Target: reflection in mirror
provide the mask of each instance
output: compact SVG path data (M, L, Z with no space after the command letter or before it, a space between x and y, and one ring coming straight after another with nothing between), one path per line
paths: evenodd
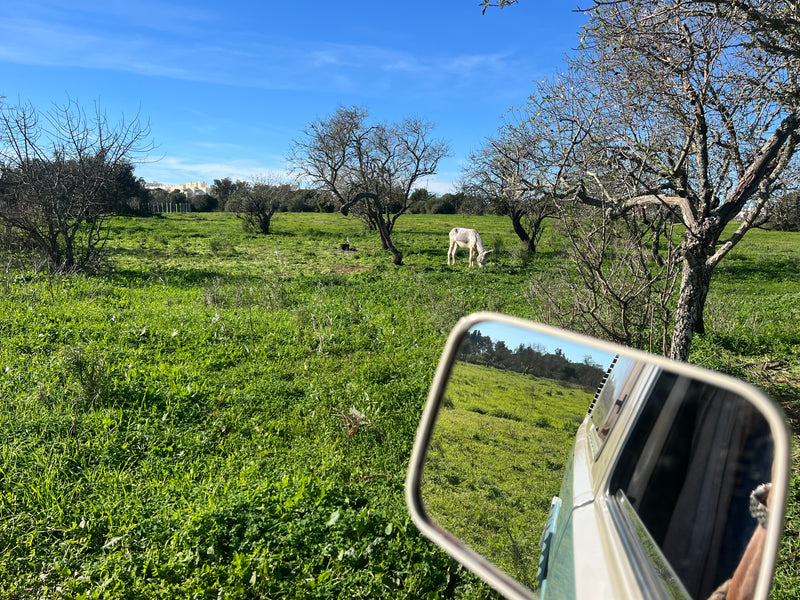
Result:
M728 599L749 597L744 592L744 586L754 587L761 560L760 548L763 544L766 512L759 521L751 511L751 493L771 479L774 449L770 427L761 413L738 394L711 384L660 370L649 387L649 393L622 453L628 459L620 460L611 477L609 488L639 534L645 547L650 542L665 559L691 598L708 599L721 586L726 587ZM767 497L761 498L766 508Z
M470 329L461 342L434 429L422 475L420 495L428 516L524 585L535 588L540 549L538 545L553 497L558 494L565 466L578 429L614 355L524 329L495 322L482 322Z
M435 533L444 529L527 588L541 591L545 597L593 597L599 578L608 581L604 566L615 564L633 574L643 597L659 597L733 600L752 597L761 576L769 571L778 545L775 535L764 553L772 504L769 488L777 468L779 489L784 490L788 450L785 432L776 431L769 401L713 374L620 349L616 355L567 334L561 337L496 320L479 320L460 335L457 346L443 390L435 386L435 419L417 484L418 497ZM547 560L540 563L540 539L555 495L558 516L548 523ZM496 574L481 559L470 566L491 582ZM783 497L775 499L780 516ZM581 460L570 461L572 449ZM606 556L601 548L617 548Z

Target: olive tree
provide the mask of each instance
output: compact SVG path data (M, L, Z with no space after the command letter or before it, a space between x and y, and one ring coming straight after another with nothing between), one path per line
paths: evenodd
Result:
M449 154L448 143L432 137L433 125L417 118L409 118L397 123L368 123L368 110L358 107L340 107L333 115L313 121L292 144L289 161L297 177L332 195L342 215L352 213L360 216L370 228L378 230L383 249L391 251L394 265L402 265L402 253L393 243L391 236L397 219L409 209L411 195L417 184L424 178L437 172L439 161Z
M228 176L222 179L214 179L212 185L209 190L209 194L217 199L220 207L225 208L229 199L243 183L239 180L235 181L231 180Z
M256 176L247 182L237 182L237 188L231 195L226 205L226 209L231 212L235 212L238 218L242 220L246 229L265 235L270 234L270 228L273 215L278 211L285 208L292 191L290 185L279 183L273 178L265 176Z
M148 141L149 129L137 119L112 124L98 108L90 116L73 101L42 113L29 105L3 106L0 110L0 222L4 225L2 235L14 238L20 246L37 254L51 269L70 271L91 269L101 260L108 233L108 219L119 206L121 186L132 173L132 161L152 148Z

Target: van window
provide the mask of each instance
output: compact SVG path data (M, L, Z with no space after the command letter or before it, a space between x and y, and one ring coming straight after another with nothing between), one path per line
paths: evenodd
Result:
M643 369L643 364L633 359L619 356L613 363L605 380L601 386L594 401L590 416L593 431L597 434L598 443L595 455L599 454L602 447L613 427L626 401L629 397Z
M670 373L661 373L655 380L646 403L634 426L611 476L609 492L613 496L622 492L692 598L706 598L733 574L756 525L749 513L749 494L757 485L770 480L773 449L769 426L759 412L736 394L709 384Z

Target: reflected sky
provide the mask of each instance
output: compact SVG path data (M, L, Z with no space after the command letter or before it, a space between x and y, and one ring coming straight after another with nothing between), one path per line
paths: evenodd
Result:
M546 353L553 353L560 348L569 361L581 363L587 356L593 362L604 368L610 366L615 354L593 347L521 328L513 325L490 321L479 323L469 331L480 331L482 335L488 336L495 342L502 340L510 350L517 349L520 345L527 346L541 346Z

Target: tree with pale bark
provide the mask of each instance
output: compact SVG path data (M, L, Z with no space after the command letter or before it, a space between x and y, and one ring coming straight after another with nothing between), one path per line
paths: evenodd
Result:
M682 271L669 356L686 361L694 333L704 333L703 311L715 267L758 221L767 204L785 183L782 178L793 158L798 142L800 91L796 60L765 51L758 39L759 28L737 14L716 10L716 2L596 1L585 34L586 46L583 52L583 72L593 74L600 95L608 99L593 128L602 132L600 139L616 139L597 166L627 184L631 192L606 198L585 188L577 190L578 197L604 205L610 219L648 205L669 208L686 229L676 256ZM763 4L763 9L777 17L783 3ZM739 214L744 215L732 232L726 228Z
M800 101L796 29L765 32L764 25L784 18L797 20L797 2L738 1L733 3L693 0L595 0L578 50L565 73L539 87L528 103L528 115L539 131L546 131L533 142L542 177L563 207L576 202L599 209L593 218L614 221L655 210L666 211L683 227L679 246L669 259L680 266L681 274L667 355L686 361L694 334L705 331L703 312L714 269L748 231L762 222L765 209L790 186L787 177L797 147Z
M333 115L313 121L293 143L288 159L297 177L332 195L342 215L353 214L359 215L370 229L376 229L379 233L383 249L391 252L394 265L401 265L403 256L392 240L392 232L399 217L408 211L412 192L424 178L435 174L440 161L450 154L447 142L433 137L433 124L414 118L409 118L397 123L368 123L368 110L360 107L340 107Z

